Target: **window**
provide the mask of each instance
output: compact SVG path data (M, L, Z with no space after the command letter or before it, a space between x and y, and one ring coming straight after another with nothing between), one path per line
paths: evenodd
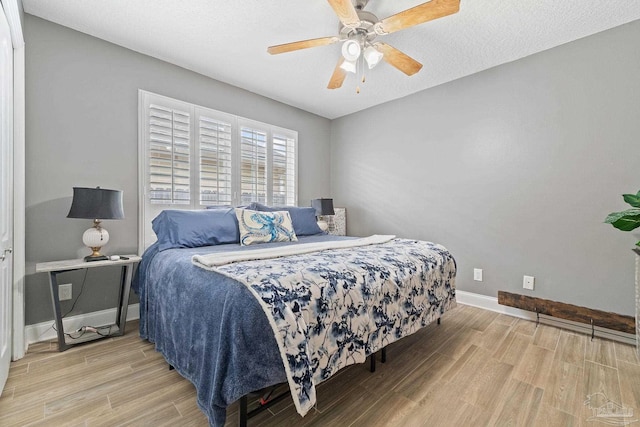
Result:
M254 201L274 205L295 205L297 201L296 183L297 179L297 132L250 120L140 90L139 101L139 139L141 193L145 204L157 206L159 210L168 208L199 208L218 205L222 206L248 204Z
M283 134L274 133L272 140L272 147L273 151L272 158L272 199L274 205L287 205L289 200L296 199L295 176L296 165L295 154L296 153L295 146L296 139Z
M231 120L222 120L200 115L199 120L199 175L198 179L199 185L199 205L229 205L233 204L232 179L232 127Z
M267 187L267 132L249 127L245 126L240 126L241 139L240 146L241 180L240 182L241 204L247 204L256 201L262 203L266 203Z
M148 108L148 146L147 153L149 161L149 196L151 203L169 203L190 204L190 147L191 143L190 116L186 111L175 110L151 103Z

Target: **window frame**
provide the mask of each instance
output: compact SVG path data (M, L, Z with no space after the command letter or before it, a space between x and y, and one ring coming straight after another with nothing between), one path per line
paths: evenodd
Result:
M266 132L266 168L265 203L269 205L273 204L273 178L274 170L273 146L275 137L282 137L293 142L293 177L290 181L294 188L290 205L298 206L298 164L299 144L297 131L276 126L175 99L140 89L138 100L138 152L139 178L138 182L139 198L139 248L144 251L156 238L151 229L151 220L164 209L204 209L210 206L238 206L242 203L241 180L242 165L241 160L242 127ZM189 192L189 203L176 203L170 200L163 202L150 200L150 140L149 117L151 103L173 110L187 111L190 125L189 138L190 157L189 164L190 185ZM202 203L200 183L201 179L201 166L200 162L201 138L200 120L203 117L231 124L231 175L231 203ZM289 169L285 168L286 182L289 186ZM286 192L285 199L289 198Z

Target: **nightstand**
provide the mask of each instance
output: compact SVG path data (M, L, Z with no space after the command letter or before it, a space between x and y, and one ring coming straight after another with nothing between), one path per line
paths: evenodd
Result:
M36 273L45 272L49 273L49 281L50 285L58 339L58 350L63 352L74 345L102 338L124 335L130 289L134 265L140 261L141 257L134 255L125 255L126 259L86 262L82 259L77 259L40 263L36 264ZM116 323L110 326L108 334L102 334L95 332L85 332L78 339L70 338L71 342L67 342L64 331L58 290L57 275L64 272L83 269L98 268L117 265L122 267L119 294L119 305L117 309ZM115 330L111 331L113 326L115 326Z
M331 219L328 232L332 235L345 236L346 234L346 208L342 208L336 207L334 210L335 214Z

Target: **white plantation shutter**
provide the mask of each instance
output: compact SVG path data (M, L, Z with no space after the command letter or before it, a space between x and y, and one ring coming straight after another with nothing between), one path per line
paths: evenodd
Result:
M244 205L253 202L267 203L267 131L247 126L240 126L241 139L240 148L240 171L241 175L240 186L240 204Z
M272 179L272 205L276 206L291 205L296 205L296 162L295 139L279 133L275 132L272 138L272 159L271 163Z
M198 121L199 159L199 205L231 205L233 201L232 184L232 120L220 119L199 114Z
M191 146L190 113L154 104L150 104L149 109L148 124L149 192L149 199L151 203L167 203L190 204L190 154Z
M139 238L140 250L146 249L156 238L151 229L151 221L164 209L196 209L211 206L245 205L255 201L272 205L297 205L297 132L258 122L140 90L139 95L139 177L140 187Z

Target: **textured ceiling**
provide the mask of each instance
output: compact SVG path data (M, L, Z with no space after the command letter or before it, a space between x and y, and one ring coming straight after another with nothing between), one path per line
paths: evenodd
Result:
M361 94L356 94L356 77L350 73L340 90L325 89L340 54L340 43L272 56L266 52L267 46L312 38L337 35L339 22L326 0L241 0L23 0L24 9L28 13L262 95L331 119L345 115L548 49L640 18L640 0L462 0L459 13L378 38L406 53L425 65L420 72L410 78L384 62L366 73L366 83L361 85ZM381 19L422 3L422 0L371 0L366 8Z

